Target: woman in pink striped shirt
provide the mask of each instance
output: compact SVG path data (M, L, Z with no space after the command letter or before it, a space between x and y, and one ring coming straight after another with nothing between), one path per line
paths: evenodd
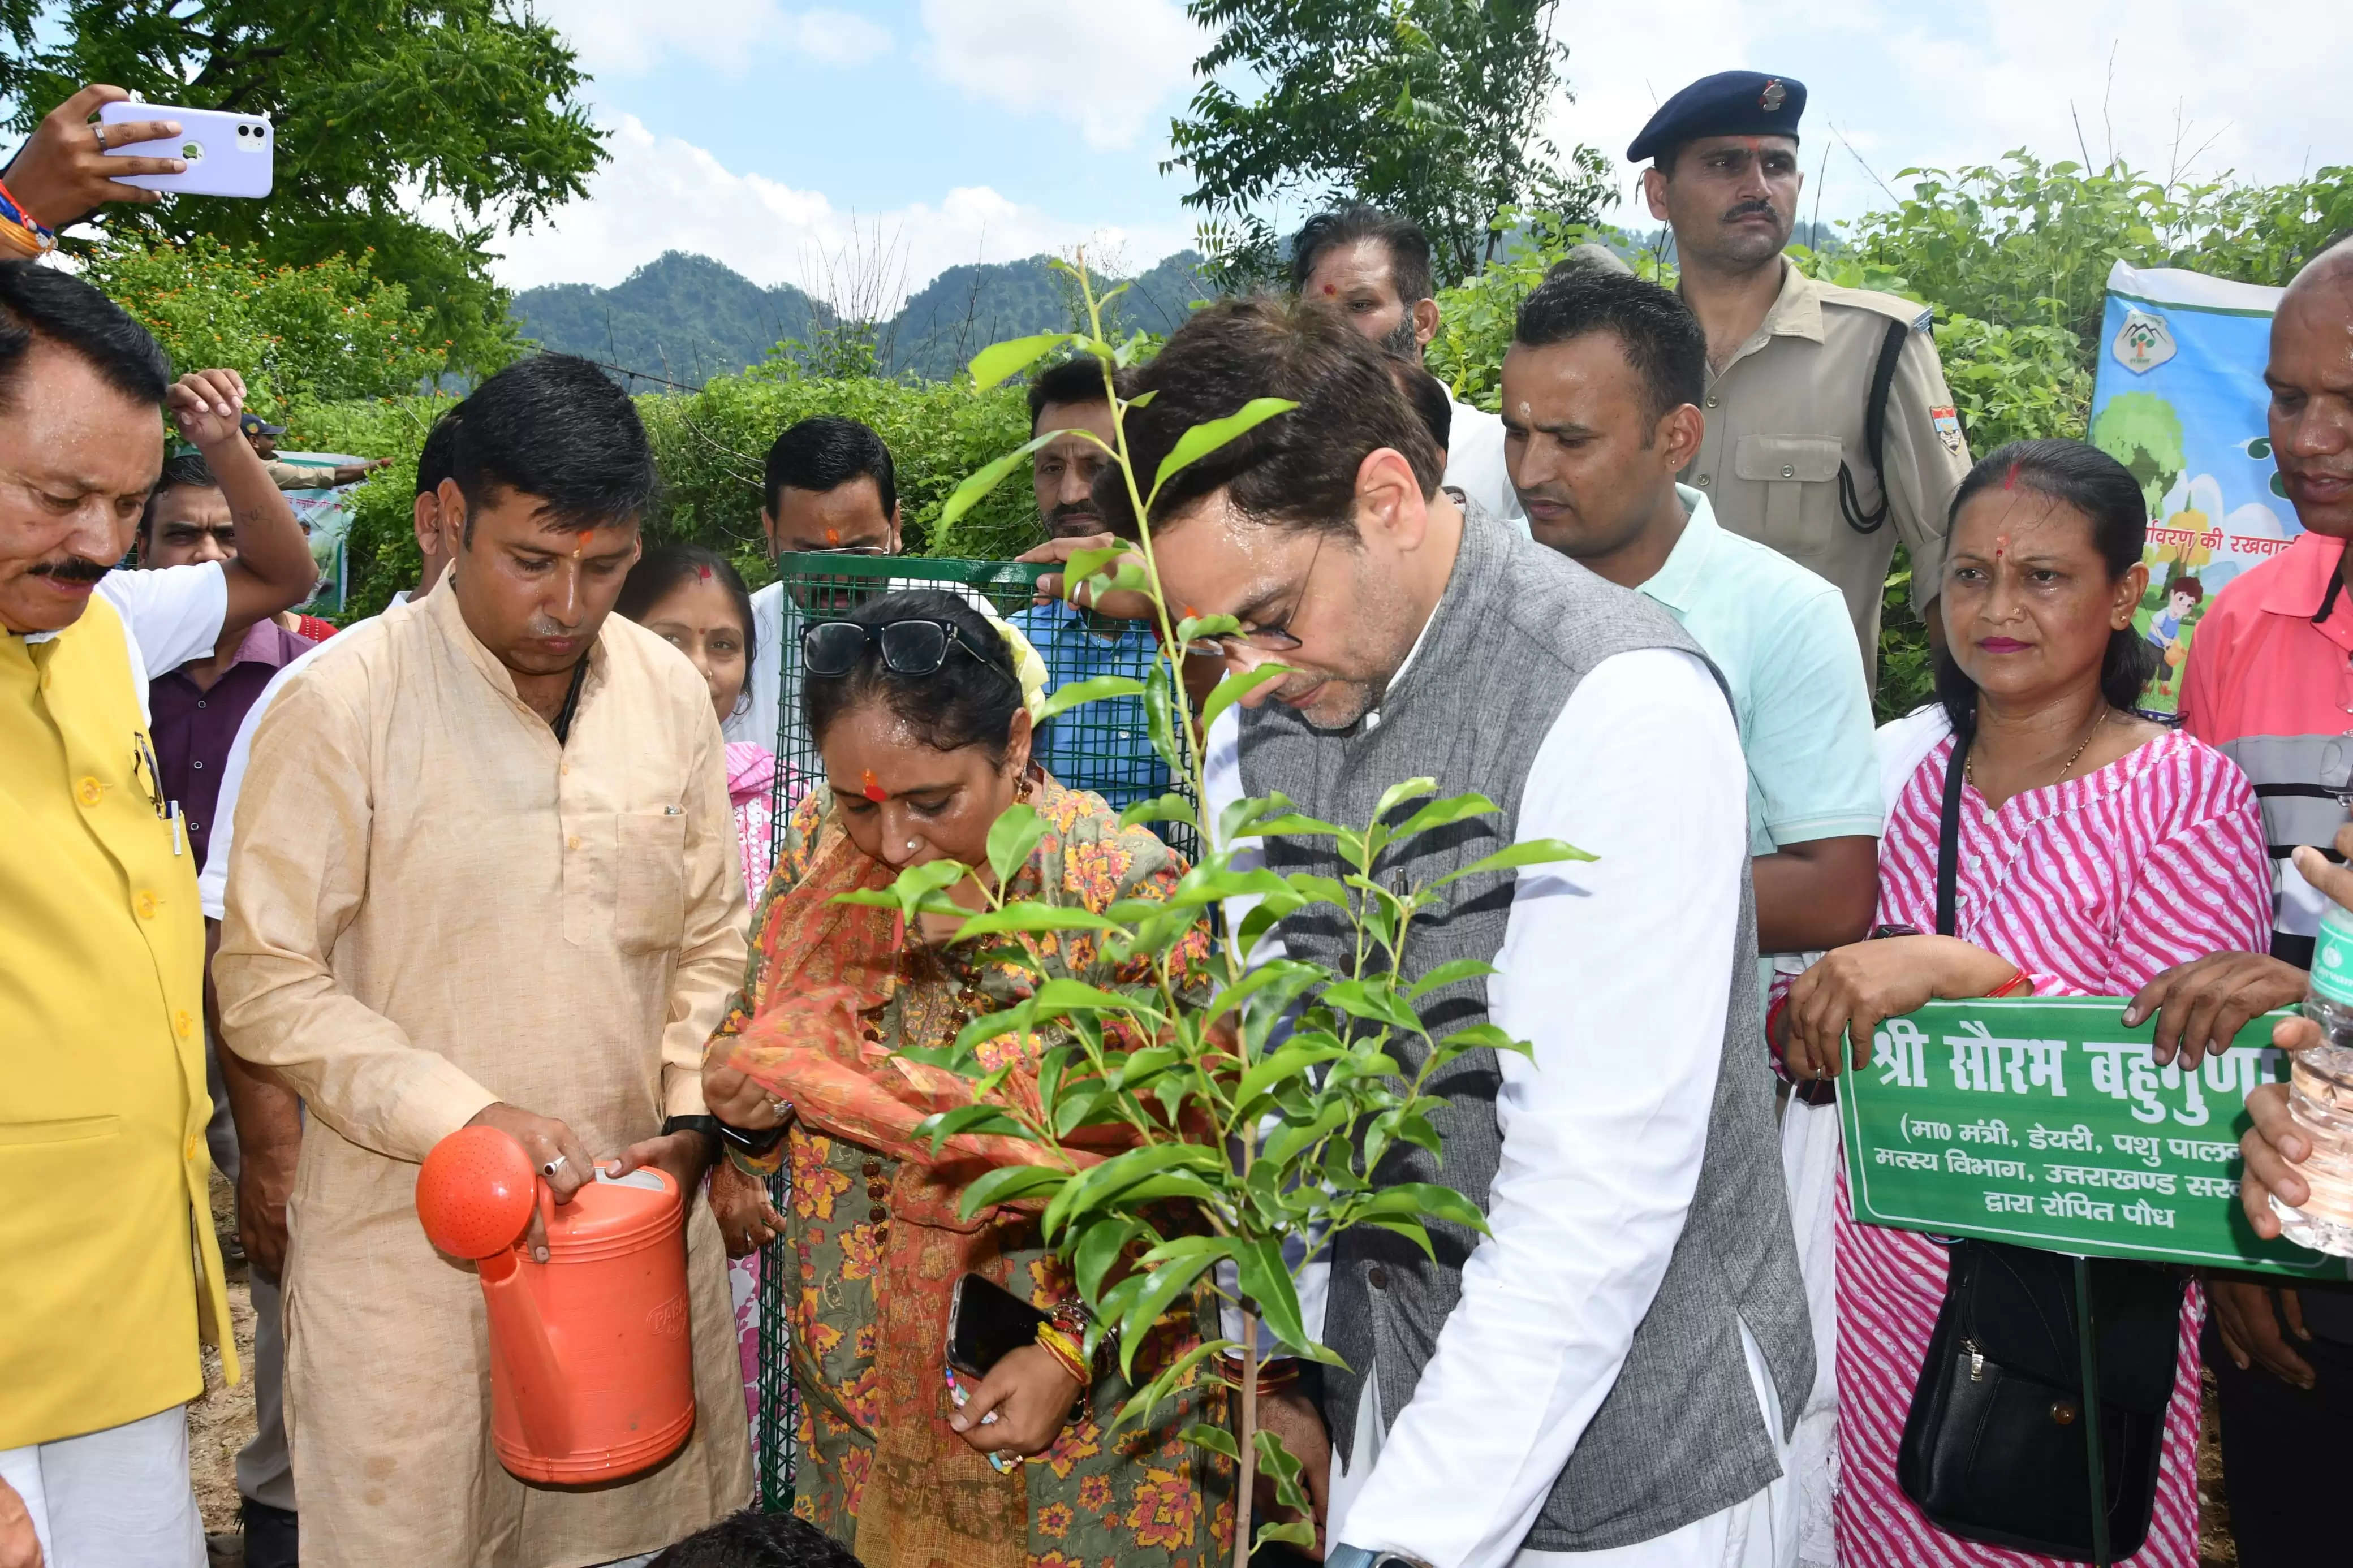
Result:
M2129 997L2160 970L2218 951L2262 948L2271 921L2268 863L2253 795L2238 768L2202 742L2137 718L2131 707L2148 672L2147 644L2131 628L2144 590L2145 507L2136 480L2110 457L2078 443L2042 441L2010 445L1977 464L1957 494L1940 600L1950 653L1938 661L1939 704L1888 727L1882 740L1919 754L1893 799L1880 858L1880 922L1935 931L1940 804L1948 767L1964 769L1953 936L1900 935L1835 950L1793 983L1771 1026L1793 1077L1835 1076L1843 1036L1862 1068L1878 1022L1940 998L2025 994ZM1841 1565L2026 1564L2052 1561L1957 1538L1931 1524L1896 1483L1897 1448L1948 1280L1946 1249L1922 1234L1854 1224L1841 1173L1836 1233L1837 1372L1840 1425L1836 1538ZM2204 1302L2193 1285L2183 1302L2153 1519L2144 1543L2126 1562L2139 1568L2192 1568L2198 1559L2199 1331Z

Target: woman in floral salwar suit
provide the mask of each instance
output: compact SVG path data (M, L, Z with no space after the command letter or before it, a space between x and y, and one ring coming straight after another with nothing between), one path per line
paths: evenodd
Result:
M756 921L746 982L710 1045L704 1079L713 1112L754 1135L784 1124L783 1143L751 1167L790 1162L791 1367L802 1396L797 1509L874 1568L1212 1568L1231 1540L1231 1468L1177 1436L1197 1421L1225 1422L1225 1389L1189 1378L1144 1421L1112 1425L1129 1391L1112 1356L1098 1357L1087 1389L1042 1345L1007 1354L959 1416L944 1356L952 1291L974 1271L1048 1311L1077 1301L1070 1273L1042 1245L1035 1205L999 1205L960 1218L963 1190L987 1170L1052 1157L1018 1138L959 1135L936 1155L914 1130L924 1116L971 1100L967 1080L898 1053L948 1045L970 1018L1018 1003L1033 976L955 943L955 921L928 916L908 929L891 910L835 902L841 892L887 887L906 865L945 859L985 868L988 827L1017 799L1038 810L1046 831L1007 895L1103 911L1120 899L1164 899L1186 867L1149 831L1124 828L1098 795L1065 790L1030 766L1031 710L1004 630L951 595L909 591L884 596L804 642L805 701L827 777L796 810ZM1089 932L1050 932L1038 940L1047 974L1108 984L1147 979L1100 960ZM1134 1358L1139 1384L1198 1342L1208 1300L1173 1309ZM1035 1098L1039 1042L1008 1035L981 1047L989 1067L1015 1062L1000 1094ZM1208 938L1197 931L1171 959L1180 969L1200 969ZM969 878L950 896L980 908L981 890Z

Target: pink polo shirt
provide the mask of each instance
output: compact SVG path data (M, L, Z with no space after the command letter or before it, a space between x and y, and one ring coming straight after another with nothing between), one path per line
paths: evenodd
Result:
M2182 709L2188 731L2230 755L2245 772L2260 802L2274 874L2274 952L2308 967L2313 936L2327 901L2296 873L2287 858L2299 844L2328 849L2353 798L2353 590L2336 590L2345 541L2306 531L2284 552L2232 581L2208 606L2196 629L2184 678Z

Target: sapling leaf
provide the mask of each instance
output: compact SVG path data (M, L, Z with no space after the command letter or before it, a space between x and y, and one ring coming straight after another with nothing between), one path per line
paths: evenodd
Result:
M1440 987L1466 980L1500 973L1495 965L1475 959L1460 959L1439 964L1418 978L1405 994L1410 998L1417 999Z
M1279 1542L1299 1548L1312 1550L1316 1542L1316 1528L1309 1519L1280 1522L1269 1522L1259 1525L1251 1548L1253 1555L1271 1543Z
M1261 1320L1284 1345L1300 1354L1316 1360L1336 1360L1335 1354L1316 1344L1305 1331L1295 1287L1282 1256L1282 1242L1272 1237L1261 1237L1238 1253L1236 1259L1241 1289L1256 1306Z
M1417 1245L1426 1255L1435 1261L1434 1247L1424 1226L1419 1221L1400 1216L1371 1216L1358 1219L1355 1223L1383 1229L1404 1237Z
M1106 1218L1089 1226L1080 1237L1072 1255L1073 1274L1085 1300L1092 1305L1096 1302L1109 1271L1116 1265L1128 1244L1145 1232L1142 1223L1133 1218Z
M1254 1444L1261 1470L1273 1480L1279 1503L1284 1507L1303 1512L1310 1510L1312 1505L1299 1479L1302 1468L1301 1461L1292 1454L1275 1433L1262 1428L1254 1433Z
M1238 1464L1240 1459L1239 1448L1232 1433L1224 1427L1198 1422L1180 1434L1183 1439L1201 1447L1219 1454Z
M1107 1100L1111 1098L1109 1091L1099 1086L1066 1092L1051 1114L1051 1122L1057 1138L1066 1139L1080 1127L1087 1124L1103 1110Z
M1400 842L1432 829L1497 812L1501 808L1482 794L1470 793L1427 803L1393 831L1392 842Z
M1199 828L1198 813L1191 801L1182 795L1168 793L1153 799L1138 801L1122 812L1120 821L1124 828L1156 822L1176 821Z
M984 1173L966 1186L959 1205L960 1217L967 1221L986 1207L1058 1190L1071 1180L1069 1173L1048 1166L1024 1164L1001 1167Z
M1105 675L1063 685L1044 700L1039 717L1040 721L1051 719L1067 710L1088 703L1117 698L1141 696L1145 690L1144 683L1131 677Z
M1321 1001L1349 1015L1410 1031L1419 1029L1419 1019L1411 1007L1397 994L1386 975L1366 981L1345 979L1334 982L1321 993Z
M1232 1342L1223 1340L1205 1340L1182 1354L1147 1385L1135 1391L1123 1405L1114 1418L1114 1425L1124 1425L1145 1416L1170 1394L1186 1374L1208 1357L1220 1354Z
M1034 808L1018 801L1006 808L990 826L987 846L989 862L1001 889L1009 885L1020 869L1025 867L1046 830L1045 821Z
M1535 839L1514 844L1461 868L1431 883L1428 891L1438 889L1469 876L1535 865L1572 861L1594 861L1599 858L1558 839Z
M1168 479L1187 466L1215 451L1266 420L1298 407L1296 401L1269 397L1253 398L1234 414L1191 426L1184 433L1158 467L1150 494L1146 498L1146 512Z
M1300 1076L1319 1065L1347 1054L1337 1046L1306 1047L1293 1043L1252 1066L1245 1072L1235 1092L1238 1104L1244 1104L1271 1090L1277 1085Z
M1408 1183L1390 1185L1373 1194L1356 1212L1359 1220L1377 1216L1429 1217L1442 1219L1486 1235L1489 1227L1484 1213L1456 1190L1431 1183Z
M989 463L963 480L944 505L934 528L943 528L963 517L1032 453L1063 432L1048 431Z
M1186 763L1178 744L1175 724L1175 710L1170 667L1165 660L1154 663L1145 682L1143 699L1150 738L1154 748L1173 773L1183 775Z
M915 1127L915 1136L928 1138L935 1156L950 1137L967 1132L1028 1137L1024 1128L1001 1108L992 1105L976 1104L957 1107L925 1118Z
M1222 989L1209 1005L1203 1022L1212 1023L1230 1010L1271 988L1283 1005L1323 979L1325 973L1319 966L1282 958L1251 968L1241 979Z
M967 917L956 932L957 942L1010 933L1075 930L1107 931L1115 930L1118 922L1077 905L1052 905L1022 900L996 910Z
M1074 552L1063 564L1063 574L1066 583L1092 577L1131 554L1131 547L1124 544L1109 546Z
M1237 837L1299 837L1344 836L1347 831L1331 823L1293 813L1286 813L1257 820L1233 836Z
M995 343L974 357L969 367L977 390L985 391L1027 368L1059 346L1076 341L1081 334L1055 331Z
M1290 673L1289 667L1267 663L1244 671L1229 671L1203 701L1200 715L1201 729L1205 735L1227 710L1259 687ZM1234 835L1221 832L1220 842L1230 842ZM1189 642L1192 635L1180 632L1180 637ZM1216 619L1231 621L1233 617L1224 616Z
M1120 1325L1120 1354L1123 1375L1133 1379L1133 1359L1161 1315L1219 1259L1208 1255L1171 1261L1145 1277L1145 1285L1123 1314Z
M1231 615L1219 614L1208 616L1186 616L1179 620L1176 628L1176 640L1181 645L1189 645L1198 638L1228 637L1239 633L1240 622Z

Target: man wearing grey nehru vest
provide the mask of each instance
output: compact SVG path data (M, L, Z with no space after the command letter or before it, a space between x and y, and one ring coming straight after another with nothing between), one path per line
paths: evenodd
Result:
M1440 489L1436 450L1372 346L1321 311L1250 300L1198 312L1141 374L1127 434L1140 472L1153 473L1184 430L1266 395L1299 403L1170 481L1155 509L1155 552L1172 601L1242 623L1224 646L1230 668L1289 667L1208 734L1208 808L1279 790L1316 817L1362 822L1386 786L1419 774L1498 801L1501 814L1414 839L1378 868L1380 877L1423 884L1518 839L1565 837L1600 858L1464 880L1443 910L1418 918L1412 968L1480 958L1502 973L1434 990L1418 1004L1433 1035L1488 1019L1534 1045L1534 1058L1474 1051L1433 1079L1443 1161L1409 1147L1384 1160L1381 1182L1444 1181L1482 1206L1491 1235L1432 1224L1438 1258L1378 1228L1346 1232L1333 1248L1323 1334L1349 1369L1326 1369L1320 1413L1276 1405L1268 1416L1303 1453L1342 1568L1394 1557L1442 1568L1536 1567L1565 1552L1613 1565L1786 1565L1796 1549L1781 1455L1813 1373L1811 1339L1778 1163L1771 1087L1760 1057L1743 763L1728 702L1705 658L1665 612L1486 519L1466 519ZM1261 947L1337 963L1344 928L1302 910ZM1323 840L1281 839L1263 851L1276 869L1339 873ZM1136 521L1106 485L1107 521L1132 537Z

